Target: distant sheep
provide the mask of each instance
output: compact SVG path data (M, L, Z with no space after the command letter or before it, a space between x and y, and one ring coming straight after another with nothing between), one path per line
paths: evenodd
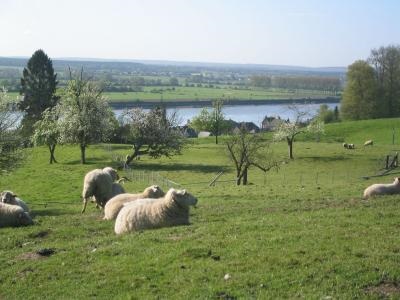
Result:
M11 205L6 203L0 202L0 227L11 227L31 225L34 223L28 213L23 210L23 208L17 205Z
M29 209L25 202L19 198L18 198L16 194L11 191L4 191L0 193L0 196L1 202L6 203L12 205L16 205L21 207L25 212L29 212Z
M355 149L355 145L353 144L348 143L344 143L342 144L345 149Z
M349 148L348 147L348 144L346 143L344 143L342 144L345 149Z
M363 198L366 199L375 196L383 195L398 194L400 193L400 177L396 177L393 183L389 184L374 184L365 189L363 194Z
M165 194L160 187L156 185L151 185L153 186L148 187L141 193L135 194L125 193L121 193L115 196L108 201L105 206L104 209L105 216L104 217L105 220L114 220L125 203L137 200L137 199L150 198L159 198L165 195Z
M86 210L87 202L90 197L94 197L97 206L104 207L107 201L124 189L120 186L116 186L115 184L113 189L113 182L119 179L118 174L116 170L110 167L107 167L103 169L96 169L89 172L85 175L84 180L82 195L83 201L83 206L82 213Z
M372 146L373 144L373 140L367 140L364 144L364 146Z
M185 225L189 224L189 206L195 206L198 200L192 195L184 190L180 190L170 189L163 198L155 199L140 199L132 202L126 203L119 213L116 220L114 230L117 235L129 232L147 229L173 226L178 225Z

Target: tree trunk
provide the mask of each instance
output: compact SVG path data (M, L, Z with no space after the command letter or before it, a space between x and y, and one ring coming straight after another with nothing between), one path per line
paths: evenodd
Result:
M81 144L80 146L81 154L81 164L85 164L86 163L85 154L86 146Z
M243 172L243 185L247 185L248 181L248 175L247 177L248 173L248 168L245 168Z
M242 184L241 183L242 177L240 173L240 170L237 170L236 183L238 185Z
M218 133L216 133L215 136L215 143L218 144Z
M132 155L127 155L126 157L125 164L123 165L128 166L132 161L132 160L136 158L140 153L140 151L139 150L135 150L138 148L134 148L134 151Z
M54 163L52 162L57 163L57 162L54 155L54 154L56 146L56 144L53 145L49 145L48 148L49 146L50 156L50 164Z
M293 159L293 139L289 139L288 137L287 141L289 149L289 158L292 159Z

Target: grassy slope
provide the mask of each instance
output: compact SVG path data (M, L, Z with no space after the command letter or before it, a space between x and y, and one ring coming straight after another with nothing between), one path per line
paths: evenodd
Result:
M199 198L199 207L191 211L191 225L147 231L118 237L113 234L113 221L101 221L101 214L92 204L83 216L79 213L81 205L79 197L85 172L93 168L111 164L110 154L101 146L92 146L88 151L90 164L83 166L78 163L79 153L77 147L61 147L55 152L60 164L48 165L47 149L35 148L25 165L9 176L0 177L0 189L12 189L29 203L35 215L35 225L28 228L1 228L0 259L0 298L122 298L155 298L184 299L225 297L252 298L288 298L301 297L317 299L326 296L337 298L376 297L380 295L366 293L365 288L383 282L400 282L400 238L398 234L400 215L398 196L389 196L367 201L360 198L363 189L373 182L390 182L393 175L366 181L360 176L376 173L378 160L391 151L391 127L397 120L376 120L329 125L324 140L330 141L340 138L359 144L369 137L377 141L373 148L344 150L339 142L317 143L306 140L294 143L295 161L282 165L279 172L269 172L265 178L258 170L251 170L249 176L251 186L237 187L230 182L221 183L211 188L206 184L220 169L226 172L221 180L234 179L222 145L215 146L212 139L199 140L186 149L183 155L171 159L151 160L145 158L135 164L135 170L153 170L182 185ZM54 256L38 260L24 259L23 255L41 248L56 248ZM141 191L148 183L137 181L124 185L128 191ZM282 158L287 153L284 143L273 146L275 155ZM114 146L115 152L123 154L128 147ZM231 279L224 281L225 273L231 274Z

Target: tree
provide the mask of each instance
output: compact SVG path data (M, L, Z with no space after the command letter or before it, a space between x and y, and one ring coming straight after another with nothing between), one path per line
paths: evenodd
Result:
M78 78L70 80L63 94L59 109L60 117L58 122L60 130L60 141L63 143L78 144L81 152L81 164L87 163L85 154L86 148L89 144L103 142L108 140L112 127L112 119L115 117L111 109L103 96L101 91L91 82L83 79L83 70Z
M135 108L125 112L121 121L121 125L128 129L129 134L128 135L127 140L132 143L132 154L127 156L125 163L126 165L130 164L132 160L141 155L148 155L153 158L157 158L163 156L170 157L176 154L180 154L185 143L185 139L178 127L177 115L175 113L167 116L165 109L161 108L156 108L147 112L140 108Z
M328 105L326 104L321 104L317 112L317 118L322 122L326 124L338 121L338 109L336 105L334 110L329 109Z
M347 74L347 83L343 93L341 104L341 115L343 119L354 119L356 120L361 119L376 118L382 116L384 116L387 109L383 103L377 103L378 96L377 83L374 70L366 61L358 60L349 66Z
M57 107L52 109L48 108L42 114L42 118L34 124L34 132L32 138L32 142L36 145L45 145L49 148L50 156L49 164L57 163L56 159L54 154L56 146L60 137L60 127L58 126L59 112Z
M193 118L190 124L191 127L197 131L208 131L215 135L215 141L218 145L218 136L230 126L226 123L224 115L222 111L223 107L223 100L214 100L213 103L213 109L214 110L210 111L206 108L204 108L200 111L199 115Z
M265 173L273 168L278 169L278 163L273 159L270 151L269 150L269 144L263 139L261 135L255 134L249 134L247 130L243 127L235 134L229 137L225 142L230 160L233 162L236 172L236 184L239 185L242 183L247 186L248 180L248 171L251 166L257 167Z
M381 99L379 105L385 108L383 116L388 117L392 117L399 116L400 110L400 46L394 46L393 45L386 47L381 47L378 49L373 49L369 58L369 62L374 66L375 74L377 81L379 98Z
M274 134L274 140L277 141L286 140L288 146L289 154L289 158L293 160L293 144L295 140L295 137L306 132L316 134L320 134L324 132L324 123L317 119L315 119L308 124L310 125L305 125L304 118L310 113L307 111L302 111L296 106L294 105L289 107L289 109L293 110L295 114L295 121L291 122L289 121L280 123L277 128Z
M19 126L21 115L15 111L15 109L17 102L9 97L6 90L4 88L0 93L0 172L6 172L14 168L21 160L20 149L21 145L21 141L19 137Z
M18 105L19 109L25 112L22 122L23 128L26 135L30 135L33 123L39 120L43 111L48 108L52 108L58 103L59 97L55 94L57 85L58 83L56 79L57 75L54 72L51 59L47 56L43 50L37 50L28 61L27 66L23 71L23 76L21 79L21 85L20 94L23 95L22 101L20 101Z

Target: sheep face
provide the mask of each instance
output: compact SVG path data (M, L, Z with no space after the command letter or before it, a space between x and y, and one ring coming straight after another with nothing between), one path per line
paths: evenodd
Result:
M1 200L1 202L10 204L14 203L15 199L15 197L18 197L13 192L9 191L4 191L0 194Z
M164 196L165 194L161 188L157 185L152 185L144 190L144 194L149 195L146 197L151 198L159 198Z
M189 193L185 190L177 190L173 192L173 197L176 202L183 206L194 206L196 205L198 200L193 195Z
M24 212L23 212L18 215L19 223L20 224L24 226L31 225L33 225L33 222L31 218L28 213Z
M103 167L103 172L108 173L111 177L113 181L117 181L119 178L119 174L118 176L117 170L114 169L110 167L105 167L104 169Z

